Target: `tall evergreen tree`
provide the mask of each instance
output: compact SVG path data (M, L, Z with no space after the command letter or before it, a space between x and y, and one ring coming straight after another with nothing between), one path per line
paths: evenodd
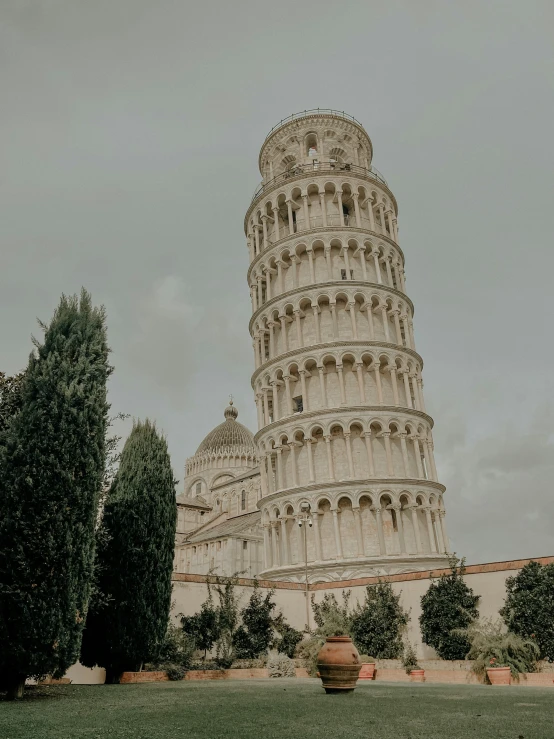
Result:
M465 559L459 560L453 556L450 560L450 572L442 575L430 585L427 591L421 598L421 614L419 619L423 642L434 648L441 659L452 660L461 660L465 659L471 645L463 630L470 626L479 616L478 607L480 596L474 594L473 590L466 584L463 578L465 571Z
M94 530L105 459L105 434L107 421L106 382L110 372L104 310L92 307L90 295L83 289L80 298L63 296L49 326L41 324L45 332L43 343L35 341L36 351L31 355L27 369L18 389L19 397L9 392L11 420L4 424L0 446L0 672L11 697L21 696L26 676L60 675L78 659L83 627L89 601L95 544Z
M504 607L499 611L509 630L520 636L533 639L539 647L541 659L546 659L554 663L554 563L543 565L536 561L531 561L521 569L517 575L506 580L506 587L507 595Z
M143 662L155 660L166 635L171 599L171 577L174 552L176 521L176 506L173 475L166 440L159 435L154 425L147 420L135 424L124 446L119 467L108 494L98 538L98 577L97 591L89 612L83 640L81 661L90 666L97 664L106 668L108 681L116 680L122 671L139 669Z
M8 376L4 373L0 371L0 444L3 443L3 439L13 418L19 411L21 407L21 388L24 376L23 371L13 376Z
M380 581L377 585L367 585L364 603L355 606L350 623L350 633L354 642L360 653L382 659L394 659L399 657L403 648L402 637L410 619L409 614L402 607L400 593L396 594L389 582Z

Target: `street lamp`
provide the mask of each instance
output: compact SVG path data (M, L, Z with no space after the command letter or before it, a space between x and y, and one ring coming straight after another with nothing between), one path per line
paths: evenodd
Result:
M304 554L305 574L305 592L306 614L306 631L310 632L310 607L309 598L308 575L307 539L307 527L312 527L313 523L311 516L311 508L309 502L302 502L300 505L300 512L297 518L298 525L303 531Z

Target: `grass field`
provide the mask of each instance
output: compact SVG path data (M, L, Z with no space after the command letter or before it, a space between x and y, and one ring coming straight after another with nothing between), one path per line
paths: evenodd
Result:
M303 738L334 739L338 737L373 739L460 739L468 737L494 739L554 739L554 690L541 688L374 683L363 683L353 694L327 696L317 680L282 680L190 682L113 686L73 686L42 688L26 692L26 698L18 703L0 702L0 738L5 739L199 739L226 737L246 739Z

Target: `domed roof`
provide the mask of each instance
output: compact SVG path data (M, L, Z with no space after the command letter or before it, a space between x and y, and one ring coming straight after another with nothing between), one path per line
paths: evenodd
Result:
M257 455L257 450L254 441L253 434L243 425L237 422L238 411L231 400L229 405L224 412L225 421L212 430L204 439L196 451L196 455L213 452L224 451L229 452L231 448L236 448L238 454L247 452Z

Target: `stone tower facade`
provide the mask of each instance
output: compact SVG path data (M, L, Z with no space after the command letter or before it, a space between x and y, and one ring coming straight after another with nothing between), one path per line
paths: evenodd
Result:
M444 486L438 482L433 453L432 421L423 401L422 360L416 349L412 324L414 309L406 289L403 252L399 245L396 200L384 178L372 167L372 142L360 123L342 112L317 110L301 113L282 121L269 133L260 150L259 165L263 179L244 218L250 259L248 274L252 303L251 330L256 365L252 380L257 408L262 497L259 503L264 542L263 577L294 581L304 580L306 544L309 581L316 582L427 569L446 565L448 548L443 500ZM300 528L297 521L308 508L311 525Z

